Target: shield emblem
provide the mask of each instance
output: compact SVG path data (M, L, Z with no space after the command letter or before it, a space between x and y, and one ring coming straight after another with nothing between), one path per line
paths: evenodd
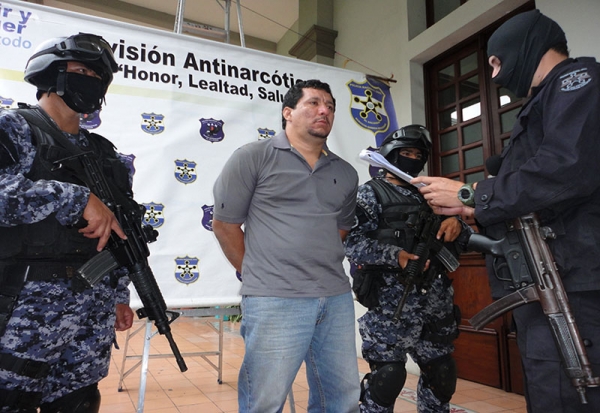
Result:
M141 129L146 133L153 135L162 133L165 129L164 122L164 115L152 113L141 113L142 118Z
M14 102L14 99L9 98L5 98L1 96L0 97L0 108L4 108L6 109L11 108Z
M143 223L152 226L153 228L157 228L163 225L164 221L164 205L155 203L151 202L153 203L148 203L142 204L146 209L143 219Z
M191 161L185 160L175 160L175 170L174 174L176 179L180 182L185 184L189 184L195 182L197 177L196 170L196 162Z
M198 265L200 259L187 256L185 257L177 257L175 260L176 265L175 276L176 280L184 284L191 284L199 279L199 270Z
M347 85L351 93L351 104L350 108L353 119L362 127L371 131L376 134L385 131L389 128L389 118L385 109L385 105L384 101L386 96L381 88L373 85L368 81L361 83L350 81Z
M561 90L566 92L576 90L581 88L585 86L590 82L591 82L592 78L586 70L588 69L579 69L565 75L561 76Z
M276 131L265 128L258 128L258 140L268 139L273 137L276 133Z
M88 114L80 114L80 127L84 129L89 130L94 129L100 126L101 122L100 115L100 109Z
M213 215L214 205L206 206L208 205L203 205L202 207L203 213L202 224L204 228L210 231L213 231L212 227Z
M224 133L223 128L224 122L221 120L209 119L199 118L201 125L199 132L202 138L210 142L221 142L224 138Z

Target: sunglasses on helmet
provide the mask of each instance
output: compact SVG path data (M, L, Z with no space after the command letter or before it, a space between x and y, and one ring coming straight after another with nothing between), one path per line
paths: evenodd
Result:
M406 140L420 140L424 134L424 129L418 128L408 128L404 128L396 131L391 137L391 139L398 139L402 138Z
M46 54L54 54L59 56L63 56L70 54L75 57L88 58L90 59L101 58L108 67L114 72L118 71L118 65L114 59L112 49L108 43L101 37L96 35L84 33L80 33L69 37L49 48L41 51L33 55L30 60L38 56Z

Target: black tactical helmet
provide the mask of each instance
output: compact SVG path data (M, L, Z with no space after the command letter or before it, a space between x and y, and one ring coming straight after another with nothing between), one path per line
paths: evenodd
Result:
M424 126L415 124L406 126L395 131L386 137L379 148L379 153L387 159L388 156L397 149L402 148L415 148L420 149L425 162L427 161L431 148L431 142L429 132Z
M82 62L93 70L101 77L105 94L113 78L113 73L118 72L118 66L115 60L111 47L101 36L85 33L81 33L68 37L60 37L51 39L40 44L33 55L29 59L26 66L24 79L42 91L56 91L59 71L59 67L65 68L68 61Z

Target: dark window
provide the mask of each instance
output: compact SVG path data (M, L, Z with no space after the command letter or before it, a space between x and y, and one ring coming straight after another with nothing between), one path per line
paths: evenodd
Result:
M491 81L491 68L488 64L486 49L487 39L502 22L516 14L534 7L532 2L512 13L492 27L472 37L462 44L426 64L424 68L427 94L427 124L432 136L433 148L429 166L429 175L443 176L469 183L485 179L487 172L485 168L485 160L492 155L499 154L508 142L516 117L524 101L515 97L512 93ZM442 1L427 0L433 7ZM447 3L457 3L458 0Z
M467 2L467 0L426 0L426 9L427 27L431 27L432 25L436 23L456 9L461 5Z
M430 118L429 123L434 143L430 165L432 175L439 175L467 182L471 182L485 178L484 170L485 160L492 152L489 148L490 143L487 132L489 128L489 112L485 104L487 83L485 79L488 74L485 67L486 63L476 40L426 67L429 90L429 108Z

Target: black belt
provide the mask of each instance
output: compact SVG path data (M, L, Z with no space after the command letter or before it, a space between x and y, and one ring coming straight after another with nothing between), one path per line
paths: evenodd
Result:
M77 269L80 265L76 266L57 263L36 263L32 264L24 264L30 267L27 277L27 281L48 281L60 279L65 279L69 280L76 276L77 276Z
M23 261L1 262L4 266L4 272L7 274L13 274L17 273L24 274L27 270L27 276L25 281L32 281L36 282L43 281L52 281L63 280L70 281L71 289L75 292L81 292L88 288L87 284L78 276L77 269L81 267L83 263L72 264L68 265L64 263L50 262L30 262Z
M20 272L24 273L29 268L26 281L49 281L61 279L65 279L69 280L77 276L77 269L85 263L75 264L71 264L52 262L34 262L18 261L6 262L0 262L0 263L4 264L4 271L9 274L11 273Z
M0 369L1 369L13 372L17 374L35 379L43 378L47 376L50 368L49 363L38 361L19 358L9 354L0 354Z

